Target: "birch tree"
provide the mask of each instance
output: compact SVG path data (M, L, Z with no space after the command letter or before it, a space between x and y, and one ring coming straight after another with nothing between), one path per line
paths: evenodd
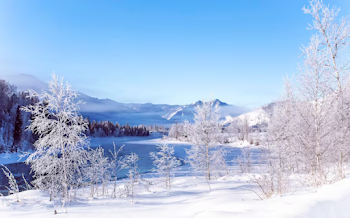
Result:
M349 95L346 93L350 91L346 82L349 75L349 64L348 51L350 32L350 24L347 17L338 18L340 8L333 6L333 7L323 4L322 0L311 0L309 7L303 7L304 13L309 14L313 17L313 22L310 24L308 29L316 31L316 34L312 37L316 37L320 40L317 53L322 57L322 68L331 75L333 95L335 99L333 107L336 109L333 114L334 121L338 124L333 127L335 131L333 134L336 139L335 145L337 151L335 155L337 156L339 177L344 179L344 163L348 157L349 151L349 144L346 142L349 141L350 133L349 123L350 119L349 115L350 109L349 105L350 102Z
M300 116L301 117L297 134L300 135L298 143L303 146L305 158L307 160L309 171L313 177L315 183L323 183L327 178L325 170L329 161L329 157L330 145L333 143L334 137L332 138L331 132L334 127L334 121L332 118L332 111L334 100L331 96L332 92L332 81L328 72L323 66L325 60L323 54L319 52L319 48L321 41L320 37L316 35L311 38L309 46L303 48L303 54L304 58L303 63L300 68L298 92L300 100L297 107Z
M284 90L282 96L276 104L274 110L267 133L268 133L269 143L273 143L275 146L270 148L273 148L277 154L278 165L283 172L286 167L291 171L294 171L295 162L298 158L298 150L295 146L296 121L298 120L298 115L296 109L296 101L292 83L292 80L287 77L284 80Z
M261 198L264 199L271 197L273 194L277 194L281 195L287 192L289 186L290 176L292 172L296 172L296 165L297 167L300 154L295 142L296 132L296 125L299 120L298 114L296 108L296 101L292 81L287 77L284 81L284 90L282 96L276 103L267 131L267 139L259 155L260 165L256 167L260 175L251 175L251 180L256 184L257 184L261 192ZM243 169L248 167L249 162L244 162ZM246 151L241 153L246 156Z
M218 104L214 105L214 101L206 101L208 102L203 102L195 107L194 118L195 122L193 126L192 134L190 137L192 143L194 144L191 149L186 151L188 156L188 161L193 168L198 172L204 175L207 180L215 179L215 174L218 174L220 170L226 170L226 166L224 160L224 151L219 146L221 139L221 135L222 127L219 121L220 117L220 108Z

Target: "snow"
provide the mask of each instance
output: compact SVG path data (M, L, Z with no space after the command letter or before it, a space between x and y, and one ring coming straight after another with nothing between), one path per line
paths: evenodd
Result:
M130 141L124 141L125 144L134 144L151 145L155 145L166 144L178 146L185 145L187 146L192 144L188 142L180 141L168 138L157 138L153 139L144 140ZM247 141L239 141L235 142L223 144L220 144L220 146L234 148L240 148L249 147L252 149L259 149L260 147Z
M0 217L13 217L38 218L52 216L55 209L60 213L56 216L93 218L98 217L131 217L152 217L187 218L232 217L251 218L259 217L278 218L282 217L299 218L305 217L310 218L349 217L346 209L350 196L350 179L345 179L332 185L328 185L318 189L309 188L280 197L275 196L268 200L261 201L253 191L258 191L255 185L250 183L248 177L239 173L235 165L230 167L231 175L220 178L215 181L210 181L211 192L205 179L196 177L188 170L188 165L177 168L177 175L181 175L173 180L171 189L163 188L163 182L155 182L156 185L151 185L148 191L140 187L134 204L124 197L115 199L107 196L94 198L89 198L88 188L79 190L76 201L70 203L67 209L67 213L50 202L48 194L42 191L36 190L25 191L20 193L21 202L16 202L13 196L0 197ZM113 140L117 143L148 144L160 144L164 142L177 146L188 145L188 143L161 139L157 136L148 138L138 137L104 138L93 138L91 142L94 146L104 140L109 141ZM159 175L155 173L142 174L145 180L159 181ZM224 146L241 147L248 146L257 147L246 142L238 142L224 145ZM8 154L7 159L16 161L19 154ZM123 186L123 181L118 181L119 186ZM2 157L7 156L2 153Z
M252 111L238 116L239 117L226 116L224 121L224 125L225 124L231 123L239 119L244 120L245 117L247 117L249 127L250 126L258 125L260 124L267 123L270 121L269 114L265 111L263 107L259 107L261 108L256 108L256 109Z
M249 147L253 149L257 149L260 147L255 145L256 144L251 144L250 142L246 141L238 141L236 142L229 143L225 144L222 144L222 146L232 147L236 148L240 148Z
M191 143L187 142L179 141L166 138L157 138L153 139L143 140L133 141L124 142L127 143L134 144L157 145L165 143L167 144L178 145L191 145Z
M174 112L166 114L167 115L161 116L164 118L168 120L169 120L175 115L179 112L183 110L183 108L181 107L177 109L174 111ZM186 107L185 105L184 107Z
M22 155L24 155L24 153L16 152L18 153L0 153L0 164L9 164L14 163L23 162L27 159L25 158L21 158Z
M205 180L191 176L183 177L179 177L173 182L171 190L158 186L151 187L150 192L144 190L140 192L136 198L136 203L132 204L124 198L114 199L107 197L100 197L92 199L83 196L83 192L78 196L76 201L71 203L68 208L66 214L60 210L58 216L73 217L81 217L82 215L86 218L105 217L128 217L132 218L141 217L167 217L171 218L190 217L200 218L219 217L230 217L253 218L257 217L280 218L304 217L311 218L349 217L347 209L350 192L350 179L345 179L335 184L322 187L316 192L311 189L306 192L292 194L281 197L276 196L269 200L260 201L253 191L246 190L252 188L247 181L247 177L238 175L223 177L216 181L211 181L211 187L212 189L211 193ZM16 202L12 196L4 197L0 197L0 211L1 217L19 217L38 218L52 216L55 208L52 202L49 201L49 197L44 191L32 190L30 191L21 192L21 203Z

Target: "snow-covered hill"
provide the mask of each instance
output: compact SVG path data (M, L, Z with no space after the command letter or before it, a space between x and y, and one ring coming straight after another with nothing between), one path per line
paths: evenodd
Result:
M25 91L29 89L31 89L37 92L39 92L44 89L44 90L48 88L48 84L40 80L34 76L26 74L20 74L18 75L0 75L0 79L2 79L10 83L11 84L16 86L18 91Z
M225 119L224 123L227 124L232 123L240 119L241 120L247 119L250 126L261 126L266 124L269 123L271 117L273 112L273 107L274 107L276 103L274 102L260 107L259 107L250 112L246 113L240 115L235 117L231 116L226 116Z
M157 104L147 103L143 104L133 103L122 103L109 99L100 99L89 96L83 93L79 93L79 98L87 103L81 107L81 112L84 117L88 117L92 120L96 120L100 121L104 120L108 120L112 122L118 122L121 124L139 125L140 124L155 124L168 125L186 120L193 121L193 114L195 106L201 103L201 101L186 105L177 105ZM16 86L19 91L25 91L29 89L33 89L37 92L47 89L47 84L32 75L21 74L19 75L0 75L0 79L3 79ZM235 117L247 111L243 108L227 104L217 99L213 100L220 105L222 109L222 117L229 116Z

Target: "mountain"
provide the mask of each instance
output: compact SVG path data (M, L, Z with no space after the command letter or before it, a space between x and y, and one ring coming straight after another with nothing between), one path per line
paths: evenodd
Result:
M16 86L18 91L25 91L29 89L31 89L37 92L41 92L41 90L44 90L48 88L48 87L47 83L43 82L34 76L26 74L20 74L18 75L0 75L0 79L2 79L10 83L11 84Z
M186 105L177 105L157 104L147 103L143 104L133 103L122 103L109 99L101 99L92 97L80 92L79 93L79 99L84 101L86 103L81 106L81 112L84 117L89 117L90 120L95 120L100 121L107 120L113 122L118 122L121 124L139 125L140 124L156 124L169 126L173 123L182 122L186 119L193 122L193 113L196 106L202 103L202 101L198 101L194 103ZM19 75L0 75L0 79L3 79L16 86L19 91L25 91L32 88L34 91L39 92L48 88L47 84L34 76L25 74L21 74ZM222 118L229 116L235 117L247 111L243 108L228 104L216 99L213 102L221 107Z
M176 122L181 122L186 119L190 121L193 121L193 115L195 107L203 103L201 102L203 101L198 101L196 102L188 105L178 106L162 117L168 120L172 120ZM229 115L233 116L237 116L245 112L246 111L242 108L227 104L227 103L223 102L218 99L214 99L214 104L218 104L221 108L221 114L222 118L223 118Z
M271 103L257 108L250 112L246 113L240 115L235 117L233 116L226 116L225 119L224 123L227 124L235 122L239 120L243 120L247 118L249 126L266 126L269 122L273 112L274 106L277 104L274 102Z

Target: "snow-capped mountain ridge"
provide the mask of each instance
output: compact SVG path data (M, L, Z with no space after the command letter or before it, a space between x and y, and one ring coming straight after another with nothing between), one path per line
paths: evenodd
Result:
M230 105L226 103L219 100L219 99L215 99L210 101L213 102L214 105L218 104L220 106L228 106ZM196 102L189 105L190 106L195 106L199 105L203 103L204 102L200 100Z
M169 112L162 117L168 120L172 119L175 116L185 116L190 110L190 113L193 113L195 107L203 103L204 102L200 100L196 102L191 104L187 105L180 106L173 111ZM223 102L218 99L214 99L214 105L218 104L219 106L224 107L229 106L233 106L228 104L224 102Z
M193 114L195 106L202 103L202 101L198 101L187 105L176 105L160 104L146 103L142 104L138 103L121 103L107 98L101 99L89 96L83 93L79 92L79 99L87 103L81 106L81 112L84 117L88 117L92 120L107 120L124 124L129 123L130 125L149 124L158 124L169 125L176 122L181 122L186 119L190 121L193 120ZM25 91L29 89L32 89L37 92L41 92L41 90L46 90L48 87L46 83L31 75L22 74L18 75L0 75L0 79L3 79L16 86L19 91ZM218 104L222 107L223 115L227 115L236 116L243 113L244 109L222 102L218 99L214 99L214 103Z

